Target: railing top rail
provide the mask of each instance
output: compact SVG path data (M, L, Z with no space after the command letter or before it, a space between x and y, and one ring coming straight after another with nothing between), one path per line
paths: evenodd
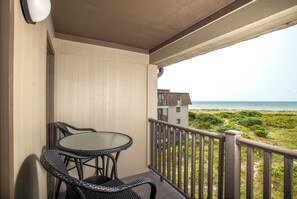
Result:
M217 133L205 131L203 130L190 128L184 127L170 123L163 121L158 120L151 118L149 118L149 122L153 122L163 124L171 127L176 128L189 132L196 134L197 134L209 137L218 139L225 140L225 136Z
M240 144L258 148L275 153L286 156L289 156L295 159L297 159L297 150L293 150L284 148L278 146L274 146L269 144L259 142L247 139L242 137L238 137L237 140L238 143Z

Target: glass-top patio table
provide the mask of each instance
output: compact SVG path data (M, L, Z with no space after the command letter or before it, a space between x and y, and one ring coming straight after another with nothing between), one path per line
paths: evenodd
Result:
M87 132L79 133L72 135L64 137L57 141L57 148L64 151L73 153L80 156L84 158L89 157L96 157L104 155L114 158L116 164L119 157L120 152L126 149L132 145L133 141L131 137L127 135L121 133L104 131L99 131L97 132ZM78 168L79 176L82 180L83 177L82 168ZM117 177L117 173L116 168L112 168L114 169L115 177ZM115 153L115 156L111 155Z

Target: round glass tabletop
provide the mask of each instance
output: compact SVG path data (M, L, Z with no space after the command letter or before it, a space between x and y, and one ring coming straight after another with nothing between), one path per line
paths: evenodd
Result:
M64 137L57 142L57 148L65 151L79 153L83 155L99 155L111 153L120 151L125 149L132 145L132 138L129 136L124 134L113 132L85 132L81 133L78 133L70 136Z

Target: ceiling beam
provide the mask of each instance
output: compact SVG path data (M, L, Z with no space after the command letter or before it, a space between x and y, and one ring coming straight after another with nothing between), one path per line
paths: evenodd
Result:
M171 65L180 61L187 59L221 48L249 39L274 30L283 28L295 24L297 20L297 0L257 0L259 1L254 1L236 10L231 13L212 22L181 38L155 51L150 54L150 63L158 65L159 67Z
M117 49L130 51L145 54L149 54L149 51L145 49L129 46L115 43L98 40L82 37L56 32L55 33L56 38L77 42L89 44L94 45L102 46L111 48L115 48Z

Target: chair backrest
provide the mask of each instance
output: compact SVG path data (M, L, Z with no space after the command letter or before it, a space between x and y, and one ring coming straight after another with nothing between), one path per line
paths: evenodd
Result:
M60 155L66 155L68 154L58 150L48 150L41 155L40 160L41 163L44 168L52 175L66 183L67 189L67 194L69 197L74 199L78 198L84 198L83 192L81 190L78 186L80 184L84 182L80 180L69 175L68 171L63 161L62 160Z
M69 124L62 122L55 122L55 124L56 128L57 128L62 132L64 136L68 136L74 134L73 132L96 132L96 130L92 128L81 128L75 127ZM68 130L71 129L72 131Z
M69 125L63 122L56 122L55 124L56 128L58 128L64 136L68 136L73 134L74 133L70 132L67 126Z

